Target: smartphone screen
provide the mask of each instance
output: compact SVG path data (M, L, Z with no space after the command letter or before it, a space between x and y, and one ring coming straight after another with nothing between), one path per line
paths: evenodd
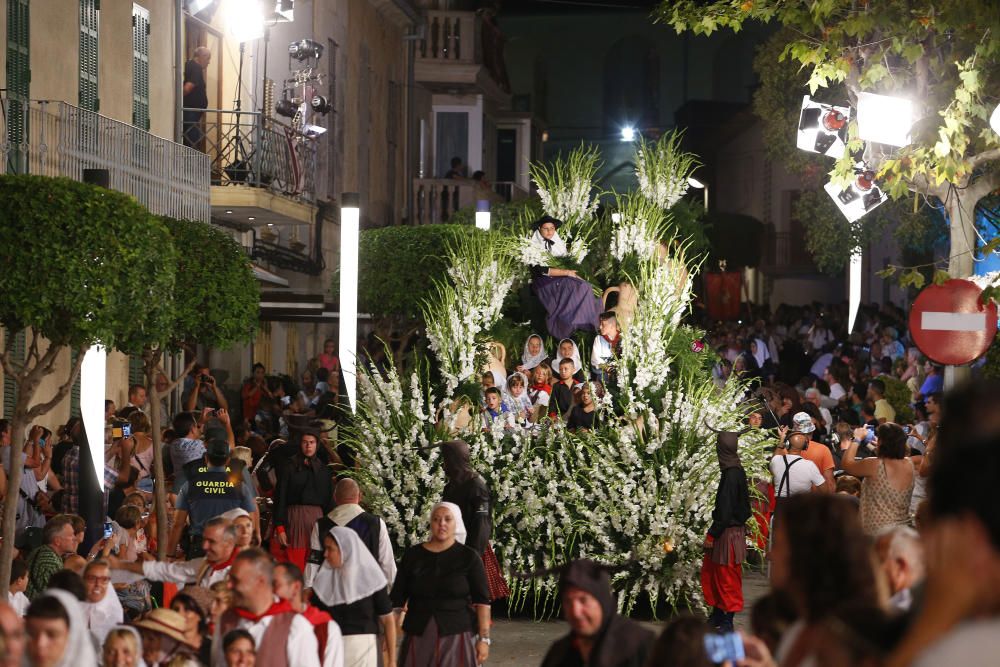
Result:
M714 664L720 664L727 661L735 662L745 658L745 654L742 640L739 634L735 632L728 633L709 633L705 635L705 643L706 657Z
M104 530L103 535L104 539L108 539L113 535L113 530L111 522L104 522Z
M123 438L127 438L131 437L131 423L123 424L121 429Z

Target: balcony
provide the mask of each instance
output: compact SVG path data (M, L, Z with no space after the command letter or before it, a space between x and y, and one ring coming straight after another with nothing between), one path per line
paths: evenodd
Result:
M414 179L413 195L414 199L412 207L414 224L446 223L454 212L460 209L474 206L478 200L487 200L494 204L520 200L528 197L529 193L513 182L497 182L493 184L492 191L484 191L471 180L447 179Z
M25 102L3 99L4 114L0 122L3 150L7 171L82 180L84 168L108 170L111 188L131 195L154 214L208 222L210 217L209 160L207 156L183 145L161 138L135 127L61 101L35 101ZM21 143L10 143L11 133L21 133Z
M510 86L503 57L504 37L492 20L470 11L447 11L431 10L426 13L427 26L425 38L418 42L414 77L434 92L447 93L461 93L482 92L496 99L509 98Z
M210 164L211 212L213 221L242 230L278 225L307 225L313 222L315 215L317 152L317 140L303 136L284 123L265 117L259 112L221 109L187 110L204 113L197 123L185 124L185 142L205 154Z

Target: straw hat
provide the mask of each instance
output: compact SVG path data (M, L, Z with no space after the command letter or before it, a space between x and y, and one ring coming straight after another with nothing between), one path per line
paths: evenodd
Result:
M194 648L184 636L184 632L186 624L183 616L178 612L165 608L156 608L149 612L139 621L135 623L136 627L167 636L189 647Z

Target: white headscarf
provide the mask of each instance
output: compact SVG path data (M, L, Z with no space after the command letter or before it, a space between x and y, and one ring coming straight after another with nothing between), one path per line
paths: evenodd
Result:
M341 552L342 564L339 568L332 568L325 559L314 580L312 588L321 601L328 606L348 604L361 600L386 587L388 582L381 568L355 531L349 528L334 526L329 533L336 541Z
M467 531L463 519L461 510L456 504L449 502L441 501L433 505L430 513L431 519L436 510L441 507L449 509L453 516L455 524L455 538L457 542L465 544L467 537Z
M539 230L535 230L531 238L532 244L555 257L560 257L568 255L567 244L561 239L557 229L552 238L547 241L541 234ZM548 242L551 242L552 246L549 249Z
M241 508L236 508L225 512L219 515L219 517L228 520L226 521L234 522L237 518L244 517L249 517L250 515L247 511Z
M534 368L547 357L547 353L544 347L544 340L539 334L531 334L525 342L522 358L522 364L526 370L530 370ZM532 338L538 338L540 345L538 354L532 355L529 350L529 343Z
M80 603L75 596L65 591L57 589L48 589L39 597L52 597L63 607L69 619L69 633L65 649L56 667L71 667L77 665L97 665L97 659L93 640L87 626Z
M558 374L558 366L562 359L561 353L559 349L564 342L569 342L573 347L573 352L570 358L573 360L574 368L574 373L579 372L582 367L582 363L579 350L577 344L573 340L566 338L567 339L562 339L556 349L556 354L559 356L553 360L553 369L555 374Z
M102 646L108 632L114 627L124 622L124 611L114 587L109 583L103 599L96 603L85 602L81 603L83 615L91 632L97 639Z
M137 667L146 667L146 664L142 656L142 649L143 645L141 636L139 632L135 627L127 625L117 625L108 631L120 630L128 631L135 639L137 651ZM103 663L103 644L107 641L106 637L103 643L102 641L102 653L101 657Z

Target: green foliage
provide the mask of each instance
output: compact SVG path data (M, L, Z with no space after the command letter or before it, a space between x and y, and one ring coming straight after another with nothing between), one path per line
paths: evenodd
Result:
M421 305L432 293L436 282L445 280L448 267L447 248L461 238L481 232L473 226L461 224L435 224L419 226L394 226L361 231L359 243L359 274L366 278L359 282L359 309L378 317L396 316L411 319L421 319Z
M885 394L885 398L894 409L896 413L896 422L902 424L912 423L914 416L913 410L910 406L912 398L912 393L905 383L895 377L883 376L879 378L884 381L886 390Z
M801 192L794 210L794 218L805 221L806 247L820 271L830 274L838 274L846 267L854 249L864 247L873 240L881 236L888 222L888 218L882 212L882 207L863 218L863 222L849 223L840 212L824 190Z
M227 348L237 343L253 340L258 322L260 292L249 259L236 241L222 230L203 222L163 218L178 250L177 281L175 296L175 315L172 336L166 343L193 341L212 348Z
M531 223L542 216L541 201L535 196L508 202L491 203L490 207L491 217L491 230L507 233L522 234L526 233ZM474 205L457 210L449 219L449 224L474 226L476 209Z
M994 339L987 351L986 356L986 360L981 372L983 377L989 379L1000 379L1000 334L994 338Z
M24 175L0 175L0 258L0 278L0 322L11 332L30 326L56 345L83 346L99 342L109 346L158 336L169 323L169 306L174 283L174 265L161 265L161 258L171 259L169 237L165 228L132 198L124 194L67 179Z

